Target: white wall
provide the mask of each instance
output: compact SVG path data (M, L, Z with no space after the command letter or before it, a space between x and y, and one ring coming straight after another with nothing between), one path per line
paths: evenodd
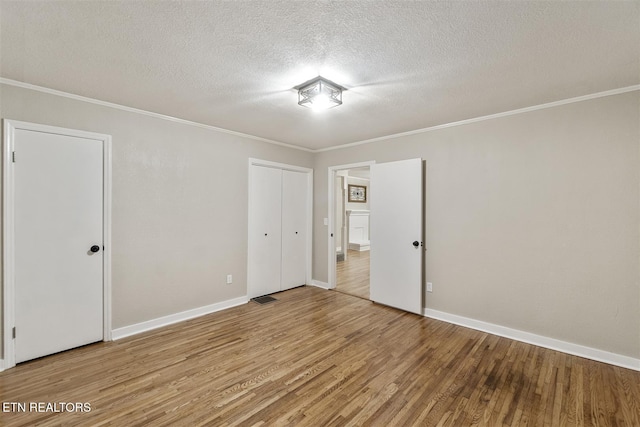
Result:
M635 358L640 355L640 91L601 98L319 153L315 155L314 279L327 282L327 227L322 224L322 218L327 216L327 168L331 166L373 160L380 162L420 157L426 160L426 279L433 284L433 293L426 294L426 307L432 309Z
M6 85L0 85L0 117L108 134L113 136L113 228L112 241L113 271L113 327L118 328L246 295L247 247L248 161L250 157L308 167L312 167L312 154L221 132L187 125L58 96ZM226 285L226 274L233 274L234 284Z

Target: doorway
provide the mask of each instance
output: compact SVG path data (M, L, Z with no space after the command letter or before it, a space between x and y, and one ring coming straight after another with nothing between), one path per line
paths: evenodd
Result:
M98 341L111 340L110 303L110 217L111 209L110 158L111 136L9 120L4 120L4 211L4 326L3 337L6 369L22 362Z
M365 162L361 163L329 167L329 225L330 233L329 256L329 288L344 293L365 299L370 299L369 290L370 250L369 233L369 199L370 195L369 174L370 165L375 162Z
M369 278L369 300L417 314L421 314L423 310L424 246L424 193L425 171L424 162L419 158L376 164L375 162L330 167L328 175L329 212L329 289L340 289L337 271L339 248L344 246L345 238L337 232L341 216L338 208L341 200L336 194L341 194L345 187L345 182L336 185L339 176L349 176L344 171L364 167L369 167L371 188L374 193L370 205L372 214L368 223L370 240L353 241L349 237L345 256L349 258L349 249L360 248L364 245L370 245ZM366 190L360 185L353 188L346 185L350 201L354 198L362 198ZM348 224L348 231L361 235Z

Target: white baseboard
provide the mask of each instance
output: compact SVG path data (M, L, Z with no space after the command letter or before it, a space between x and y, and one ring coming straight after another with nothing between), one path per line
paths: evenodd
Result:
M4 371L5 370L4 359L0 359L0 372Z
M640 372L640 359L630 357L563 341L518 330L494 324L430 309L424 309L424 316L462 326L534 345L609 364L635 370Z
M324 282L316 280L312 280L311 283L312 286L316 286L317 287L328 290L329 289L329 284L326 282Z
M181 312L155 319L112 330L112 339L116 340L144 332L165 326L215 312L247 303L250 299L246 296L241 297L197 308Z
M370 246L369 244L349 243L348 249L351 250L363 252L364 251L368 251L370 250Z

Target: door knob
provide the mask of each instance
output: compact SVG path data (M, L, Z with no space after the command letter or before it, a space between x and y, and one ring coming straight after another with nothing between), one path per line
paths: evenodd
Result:
M418 241L414 241L413 244L414 247L418 247L419 246L419 242Z
M100 249L101 248L97 245L93 245L92 247L91 245L90 251L94 253L98 252Z

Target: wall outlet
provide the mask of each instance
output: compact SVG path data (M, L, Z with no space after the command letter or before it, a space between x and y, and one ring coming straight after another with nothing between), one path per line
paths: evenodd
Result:
M230 274L227 275L226 283L228 284L232 284L232 275Z
M432 292L432 284L431 282L427 282L427 292Z

